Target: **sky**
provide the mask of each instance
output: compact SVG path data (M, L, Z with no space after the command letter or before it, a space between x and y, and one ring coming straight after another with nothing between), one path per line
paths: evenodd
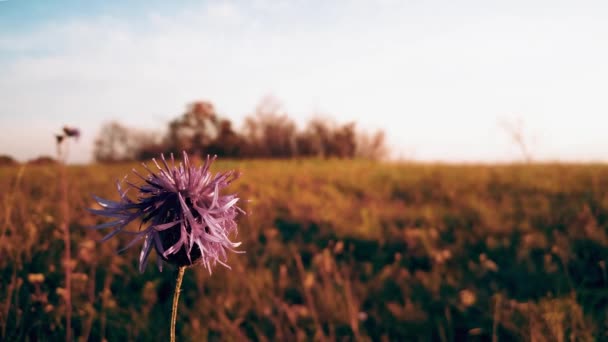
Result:
M533 157L540 161L608 162L608 1L524 1L342 0L160 1L0 0L0 152L22 161L42 155L55 155L54 136L65 124L81 128L83 137L71 147L70 161L82 164L91 160L94 139L101 124L113 119L138 128L161 131L168 121L183 113L187 104L201 99L213 102L220 114L231 119L238 127L264 97L270 95L281 101L287 113L301 125L314 116L322 115L343 123L354 120L362 130L385 130L393 158L453 162L497 162L522 160L522 155L505 126L517 124Z

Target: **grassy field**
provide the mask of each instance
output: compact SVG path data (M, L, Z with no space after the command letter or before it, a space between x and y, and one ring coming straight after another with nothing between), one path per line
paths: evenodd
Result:
M224 161L215 163L213 171L237 168L244 174L230 189L238 192L249 215L240 217L238 238L247 254L230 254L231 271L218 266L211 276L201 267L186 270L177 327L179 341L281 340L511 341L581 341L608 340L608 166L595 165L512 165L508 166L392 165L355 161L305 161ZM115 251L127 241L121 238L98 244L102 233L84 228L103 221L84 210L94 205L91 194L117 200L114 182L129 172L133 165L70 167L68 171L72 267L73 331L82 341L167 341L176 268L167 265L161 274L152 261L143 275L137 271L138 247L118 255ZM0 340L65 340L64 242L58 165L0 168Z

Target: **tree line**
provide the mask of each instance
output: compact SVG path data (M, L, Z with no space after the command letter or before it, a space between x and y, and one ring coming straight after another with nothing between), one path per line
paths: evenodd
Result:
M237 129L229 119L219 114L213 104L208 101L199 101L189 104L183 114L169 122L164 132L158 133L127 126L117 121L106 122L101 128L95 140L94 159L98 162L107 163L149 159L163 153L179 153L185 151L192 155L216 154L221 157L234 158L296 158L303 157L383 159L388 153L384 131L367 132L359 129L354 122L339 124L325 118L312 118L301 130L282 108L279 102L271 98L266 98L260 103L252 114L246 118L241 128Z

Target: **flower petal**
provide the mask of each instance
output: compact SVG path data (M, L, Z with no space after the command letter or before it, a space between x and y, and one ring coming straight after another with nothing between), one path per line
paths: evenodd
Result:
M150 253L152 245L151 240L152 242L152 238L150 234L147 234L140 254L139 261L139 269L140 273L144 272L148 257Z

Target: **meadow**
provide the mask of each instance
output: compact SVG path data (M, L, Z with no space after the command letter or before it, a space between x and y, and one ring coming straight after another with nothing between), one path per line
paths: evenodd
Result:
M555 164L497 165L387 164L353 160L231 160L215 162L212 171L239 169L243 175L229 188L245 200L240 204L249 214L238 218L242 253L229 256L230 270L218 265L211 276L203 267L188 268L183 282L177 326L178 341L539 341L585 341L608 340L608 166ZM117 255L116 251L128 241L121 237L98 244L103 233L85 228L105 221L85 211L95 205L91 194L117 200L114 184L138 164L70 166L67 171L72 260L72 327L76 339L83 341L167 341L176 268L167 264L161 273L152 260L143 274L137 272L139 245ZM0 168L0 339L7 341L65 340L66 329L64 241L60 225L63 220L59 165L27 165Z

